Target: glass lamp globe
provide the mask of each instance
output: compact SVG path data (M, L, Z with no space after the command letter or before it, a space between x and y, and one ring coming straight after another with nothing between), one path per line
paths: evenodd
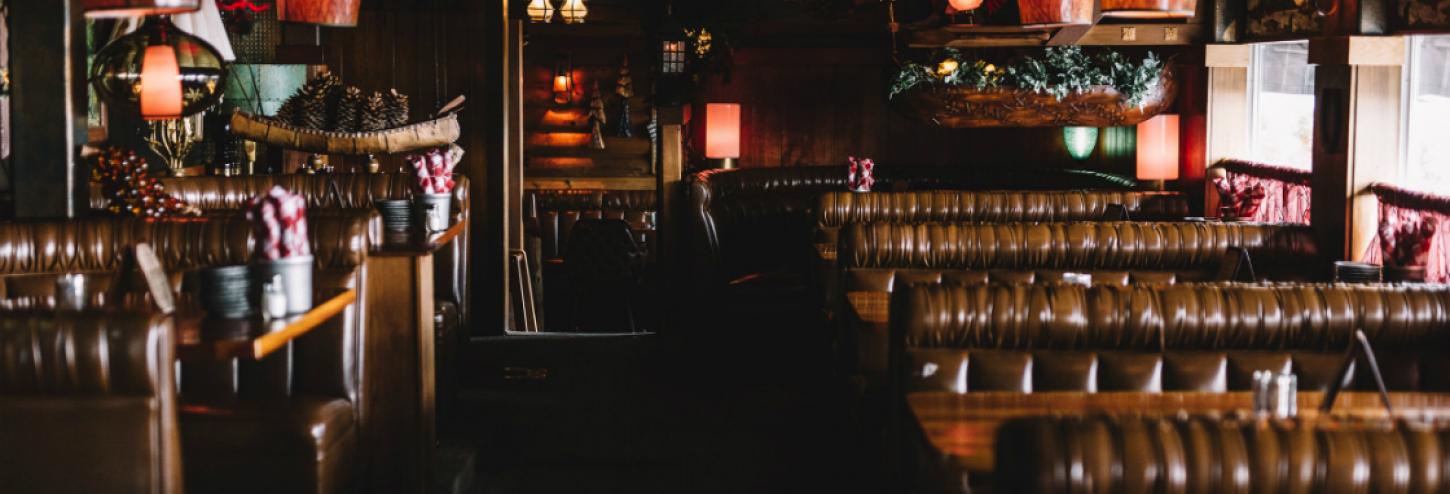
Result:
M972 11L982 6L983 0L949 0L949 4L956 10L962 12Z
M206 42L179 29L167 17L153 16L146 19L139 29L110 43L97 54L91 73L92 84L104 100L114 108L137 112L146 120L171 120L201 112L218 102L225 91L226 70L220 53Z

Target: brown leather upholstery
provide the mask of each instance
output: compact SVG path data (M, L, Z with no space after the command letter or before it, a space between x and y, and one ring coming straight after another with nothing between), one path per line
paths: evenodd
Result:
M211 214L243 209L247 201L266 192L274 185L280 185L305 197L311 210L332 209L373 209L376 200L410 198L414 179L411 175L395 173L378 174L264 175L229 177L196 177L159 179L168 192ZM468 264L469 232L466 230L451 243L449 248L435 257L435 297L457 308L440 308L441 312L456 313L465 321L468 315ZM453 197L452 211L457 221L469 222L471 207L468 178L457 173ZM100 209L105 207L105 197L94 189L91 195L92 208ZM381 229L379 225L374 242L381 242ZM337 183L338 193L334 193L332 183Z
M1170 274L1177 280L1212 280L1229 246L1247 248L1260 277L1278 280L1300 280L1314 277L1317 253L1310 228L1304 226L1237 223L1179 222L1071 222L1067 223L1004 223L998 224L952 223L910 225L889 223L851 224L842 229L837 260L842 269L878 268L948 270L1026 270L1119 271Z
M1195 493L1388 493L1427 494L1445 492L1450 485L1450 427L1443 423L1368 421L1277 421L1213 417L1180 418L1095 416L1091 417L1026 418L1009 421L999 428L995 442L995 492L1032 493L1127 493L1150 492Z
M754 275L759 280L762 273L799 273L800 267L809 265L809 249L816 218L814 212L820 193L846 190L847 169L843 166L807 166L803 167L708 170L694 174L689 180L691 255L696 266L696 279L715 287ZM1132 189L1137 182L1117 176L1078 170L1038 170L1015 168L990 169L950 167L883 166L876 168L876 190L975 190Z
M290 350L260 362L232 362L181 365L179 383L185 407L180 415L189 490L197 492L267 491L272 492L339 492L349 482L357 425L369 417L359 381L364 365L360 346L368 334L360 303L294 343ZM245 263L251 259L252 228L242 216L228 215L187 222L155 222L126 218L97 218L63 221L32 221L0 223L0 276L114 271L121 259L123 248L143 241L151 244L169 272L175 273L212 265ZM359 300L365 300L364 269L378 215L372 210L309 213L309 226L316 267L315 292L323 294L351 288L359 291Z
M837 229L851 223L893 222L897 223L962 222L1027 222L1088 221L1102 219L1110 204L1123 205L1133 220L1162 220L1181 219L1189 215L1189 206L1185 195L1171 192L1065 190L1053 191L936 191L858 193L845 191L832 191L821 194L816 211L818 242L835 242Z
M178 440L175 380L173 375L174 331L169 317L131 314L12 312L0 315L0 446L0 491L17 494L59 493L174 494L182 492L181 448Z
M890 292L896 286L925 284L964 285L1010 284L1028 285L1062 283L1068 273L1092 275L1092 284L1117 286L1136 285L1161 285L1200 280L1180 278L1178 273L1157 271L1065 270L966 270L869 268L850 269L845 273L843 286L845 291L873 291Z
M1050 391L1104 392L1121 391L1152 392L1192 391L1205 392L1250 391L1252 373L1259 370L1290 371L1297 375L1299 390L1324 392L1335 382L1344 356L1344 351L1270 351L1248 350L1209 351L1117 351L1061 350L1031 351L991 350L919 349L906 353L906 391L950 391L958 393L989 391L1005 391L1026 393ZM1377 354L1390 391L1450 391L1450 365L1440 352L1386 351ZM1377 389L1366 367L1354 366L1346 386L1368 391Z
M537 254L542 262L562 258L574 225L582 219L618 219L626 221L635 233L652 232L657 229L657 193L653 191L631 191L580 189L560 190L527 190L524 195L523 212L526 229L541 240L540 250Z
M1164 286L1097 287L1059 286L919 286L896 291L891 300L891 326L907 349L930 348L1046 350L1309 350L1342 351L1348 347L1355 329L1363 329L1378 350L1410 350L1450 343L1450 286L1328 285L1183 284Z

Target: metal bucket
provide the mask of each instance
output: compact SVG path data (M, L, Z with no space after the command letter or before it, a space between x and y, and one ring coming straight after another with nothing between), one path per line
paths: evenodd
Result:
M451 208L452 194L422 194L415 197L415 205L425 220L425 225L428 231L433 232L442 231L448 229L451 223Z
M253 266L254 279L253 288L258 289L278 275L282 276L282 287L287 299L287 314L294 315L305 313L313 308L314 301L312 292L313 284L313 256L298 256L274 261L260 261Z

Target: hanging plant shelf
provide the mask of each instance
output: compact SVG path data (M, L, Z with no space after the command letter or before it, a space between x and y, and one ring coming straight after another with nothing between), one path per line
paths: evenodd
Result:
M461 132L456 113L449 113L433 119L384 130L364 132L337 132L308 129L258 116L238 110L232 115L231 125L233 134L248 139L283 148L307 152L340 155L396 154L449 145L457 141Z
M1110 87L1102 86L1083 92L1069 94L1060 100L1051 94L1004 88L981 90L969 87L925 85L914 88L896 97L895 101L904 112L923 121L950 128L987 127L1049 127L1072 126L1105 127L1135 125L1169 109L1176 93L1176 83L1171 70L1164 70L1158 86L1145 95L1140 105L1128 105L1125 97Z

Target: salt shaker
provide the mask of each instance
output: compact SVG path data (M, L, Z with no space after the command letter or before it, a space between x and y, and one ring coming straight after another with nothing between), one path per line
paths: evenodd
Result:
M64 274L56 279L55 299L57 308L61 310L76 311L84 309L87 303L85 277L80 274Z
M1273 413L1278 418L1289 418L1297 415L1297 376L1287 371L1279 374L1274 378L1273 395Z
M1270 395L1273 382L1273 372L1265 370L1254 371L1252 378L1252 410L1256 413L1268 413L1272 411Z
M269 319L279 319L285 317L288 311L288 301L287 296L283 289L283 283L282 276L279 274L273 276L272 280L264 284L262 298L262 311L264 316Z

